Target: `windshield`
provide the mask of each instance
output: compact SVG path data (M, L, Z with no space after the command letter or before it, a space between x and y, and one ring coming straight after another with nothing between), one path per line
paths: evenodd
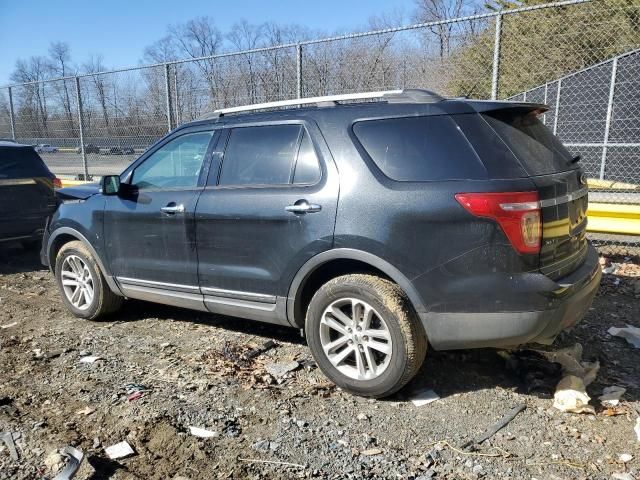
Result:
M529 175L542 175L565 171L577 168L570 152L565 148L561 142L539 119L537 110L506 109L482 113L483 117L513 152Z

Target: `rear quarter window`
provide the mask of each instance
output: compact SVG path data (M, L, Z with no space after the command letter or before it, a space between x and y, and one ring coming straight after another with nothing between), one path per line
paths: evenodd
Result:
M52 175L38 154L30 147L0 147L0 178L8 179L36 177L51 177Z
M360 121L353 124L353 132L368 155L382 172L388 177L397 181L423 181L473 179L487 179L487 171L469 143L451 116L431 116L409 117Z
M535 110L526 110L514 108L492 111L481 115L491 127L501 138L518 159L528 174L533 176L556 173L578 168L575 162L573 162L571 153L564 147L562 143L539 119Z

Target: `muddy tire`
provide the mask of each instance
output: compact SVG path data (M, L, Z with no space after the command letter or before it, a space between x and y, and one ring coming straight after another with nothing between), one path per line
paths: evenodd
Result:
M81 241L73 241L63 245L57 255L55 265L55 277L65 306L77 317L94 320L118 310L122 304L124 299L111 291L101 271L89 249Z
M361 274L352 274L335 278L322 286L313 297L308 308L305 324L306 338L314 358L325 375L341 388L357 395L380 398L391 395L407 384L420 368L424 360L427 348L427 338L421 323L404 292L393 282L376 276Z

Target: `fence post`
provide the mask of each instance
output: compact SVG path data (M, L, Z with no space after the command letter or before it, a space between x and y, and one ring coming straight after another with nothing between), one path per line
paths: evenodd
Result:
M12 91L12 87L8 87L9 107L10 123L12 138L15 142L16 139L15 124L14 110L13 103Z
M297 82L297 99L302 98L302 45L297 43L296 48L296 60Z
M84 181L89 180L89 176L85 148L84 135L83 114L82 101L80 87L80 78L76 76L75 79L77 106L78 119L80 146L82 158L83 167L84 175Z
M612 65L611 80L608 101L605 128L604 134L603 145L599 179L604 179L609 136L613 105L617 73L618 57L614 57Z
M553 134L555 135L557 134L557 130L559 114L559 110L561 97L562 79L561 77L558 81L557 90L556 92L555 111L553 130Z
M170 64L164 64L165 70L165 74L166 96L166 111L168 130L171 131L172 129L172 106L171 99L170 76Z
M503 14L498 14L496 18L495 32L494 45L493 66L492 79L492 86L491 97L493 100L497 99L498 94L499 82L500 53L501 41L501 37Z
M181 110L179 104L179 100L178 77L178 66L176 63L174 66L174 103L173 105L174 121L176 128L181 122Z

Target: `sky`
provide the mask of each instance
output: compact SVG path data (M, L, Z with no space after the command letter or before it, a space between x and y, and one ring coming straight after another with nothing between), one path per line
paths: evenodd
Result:
M241 18L255 24L271 21L283 24L300 24L313 30L318 29L332 33L347 32L363 27L371 16L402 12L407 19L413 10L414 0L262 0L181 0L0 0L0 85L7 85L17 59L46 54L51 41L64 41L70 45L73 61L80 63L93 54L103 54L105 64L111 68L124 67L139 64L144 48L165 35L167 25L206 15L213 17L218 28L225 33Z

